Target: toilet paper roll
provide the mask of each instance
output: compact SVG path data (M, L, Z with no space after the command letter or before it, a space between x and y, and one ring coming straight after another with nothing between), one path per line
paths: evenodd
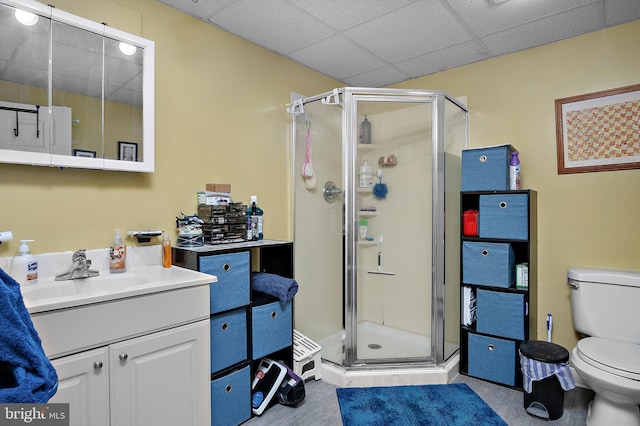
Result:
M0 242L9 241L13 239L13 236L11 231L2 231L4 232L0 232Z

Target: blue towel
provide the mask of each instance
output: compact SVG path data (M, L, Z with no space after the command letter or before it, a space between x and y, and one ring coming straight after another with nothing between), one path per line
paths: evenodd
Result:
M296 294L298 290L298 283L293 279L287 278L274 274L259 272L253 272L251 276L251 283L252 289L259 291L278 298L283 303L292 299Z
M41 341L34 327L21 295L19 284L0 268L0 403L46 403L56 393L58 385L58 378L56 372L41 346Z

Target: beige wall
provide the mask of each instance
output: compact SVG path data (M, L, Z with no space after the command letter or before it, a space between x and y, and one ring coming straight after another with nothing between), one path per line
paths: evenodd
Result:
M538 339L546 339L545 315L550 312L554 318L553 341L571 349L578 338L573 330L568 287L566 283L566 269L574 266L640 269L640 170L561 175L557 173L554 103L555 99L640 83L640 20L627 24L420 78L404 82L393 87L444 90L455 96L467 96L470 110L470 145L474 147L488 145L512 143L521 153L523 187L538 190L538 272Z
M260 205L265 211L265 234L267 238L289 239L289 117L285 110L291 91L307 94L319 93L338 87L340 83L153 0L116 1L98 0L53 0L53 4L60 9L155 41L156 172L152 174L66 169L0 164L0 231L13 230L14 240L0 245L0 257L14 255L21 239L35 239L30 248L36 253L87 248L104 248L110 244L115 227L123 230L162 229L170 231L175 243L175 219L180 213L193 214L196 209L196 193L208 182L231 183L234 200L248 202L250 195L258 195ZM135 246L135 239L126 241Z

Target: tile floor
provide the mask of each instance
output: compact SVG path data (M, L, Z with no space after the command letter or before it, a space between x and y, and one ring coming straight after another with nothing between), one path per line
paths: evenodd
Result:
M467 384L511 426L540 426L544 424L556 426L570 426L585 425L588 403L593 397L592 391L581 388L577 388L565 393L563 415L559 420L549 421L528 415L524 409L522 392L466 376L460 375L452 382L462 382ZM306 397L302 404L295 408L278 405L273 406L259 417L255 417L242 424L249 426L263 425L268 426L338 426L342 425L338 401L335 391L336 387L322 381L308 381L305 385Z

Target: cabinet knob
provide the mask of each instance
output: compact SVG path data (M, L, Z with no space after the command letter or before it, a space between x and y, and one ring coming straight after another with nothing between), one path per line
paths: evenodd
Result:
M94 362L93 366L95 370L100 370L103 366L103 362L99 361L95 361L97 362Z
M232 386L233 385L230 384L226 385L225 391L228 393L231 392L232 388Z
M506 201L502 201L499 203L499 207L501 208L505 208L507 207L507 203Z
M125 361L128 359L128 354L124 353L120 353L122 354L119 354L119 357L120 361L124 362Z
M222 330L227 330L229 326L228 325L227 323L223 323L221 327Z
M487 249L483 249L481 252L482 257L483 256L487 256L489 255L489 251Z
M276 318L277 314L275 311L272 311L271 313L271 317L274 318Z
M493 344L489 344L488 346L488 350L491 351L495 350L494 349L494 345Z
M228 272L231 268L231 265L227 263L226 262L223 266L223 268L224 272Z

